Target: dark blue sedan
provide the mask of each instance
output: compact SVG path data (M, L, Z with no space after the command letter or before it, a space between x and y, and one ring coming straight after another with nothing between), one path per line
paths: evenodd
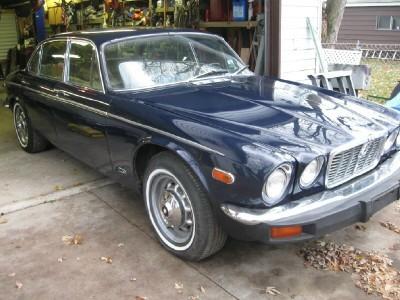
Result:
M370 215L399 198L400 158L399 113L383 106L334 92L292 82L254 75L221 37L196 31L130 30L85 32L60 34L41 43L32 55L27 68L10 75L6 82L8 94L6 105L12 109L17 137L21 148L31 154L44 150L52 144L125 185L142 191L150 221L160 241L170 252L189 260L201 260L222 249L228 235L243 240L273 243L307 240L359 221L367 221Z

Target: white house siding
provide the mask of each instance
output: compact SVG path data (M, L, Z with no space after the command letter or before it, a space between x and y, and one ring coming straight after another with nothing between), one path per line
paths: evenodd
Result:
M320 37L322 18L322 0L282 0L281 35L281 78L291 80L308 82L307 75L318 72L317 67L317 56L312 37L307 28L307 17L309 17L314 27L317 32L317 36Z

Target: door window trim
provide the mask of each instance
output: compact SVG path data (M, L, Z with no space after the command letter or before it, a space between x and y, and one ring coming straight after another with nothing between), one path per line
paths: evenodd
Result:
M42 52L42 44L43 43L39 44L31 55L27 63L27 67L26 68L27 72L33 75L38 76L40 73L41 62ZM31 69L32 65L32 61L34 57L37 53L39 56L38 60L37 73L34 73Z
M105 94L105 89L103 79L103 75L102 75L98 50L95 44L90 40L84 38L80 38L70 37L69 39L68 37L68 42L66 51L67 63L65 66L65 74L64 83L70 86L76 87L98 92ZM97 59L97 67L99 74L99 79L101 84L101 88L100 90L90 87L84 86L70 82L69 80L70 62L70 56L71 42L74 41L81 41L89 43L92 47L95 52Z
M42 78L52 80L58 82L64 82L65 80L65 69L66 63L65 65L66 57L66 52L64 52L64 61L62 81L56 78L51 77L40 74L42 64L43 46L46 44L53 42L61 41L65 41L66 43L66 49L67 51L68 43L68 39L66 38L52 38L52 39L41 42L37 47L34 52L31 56L27 64L27 71L31 74L40 78ZM39 67L38 74L33 73L30 69L31 63L32 60L34 56L38 51L40 51L39 55Z
M90 40L85 38L65 37L59 38L53 38L44 41L39 44L36 48L31 56L28 61L26 70L29 73L40 78L43 78L66 84L71 86L76 87L86 88L90 90L100 92L105 95L105 88L102 70L101 65L100 54L98 49L94 42ZM100 77L101 86L101 90L97 90L92 88L79 86L73 84L67 81L67 78L69 78L69 58L70 42L71 40L84 41L90 43L95 51L97 59L98 69ZM43 50L43 45L58 41L64 41L67 43L66 48L64 55L64 61L63 76L62 80L61 80L46 76L40 74ZM31 65L34 55L40 51L39 56L39 69L37 75L31 71Z

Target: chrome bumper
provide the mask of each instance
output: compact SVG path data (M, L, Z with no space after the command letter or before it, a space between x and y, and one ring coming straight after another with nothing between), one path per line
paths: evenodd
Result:
M399 186L400 178L400 151L395 154L373 170L353 180L334 189L315 194L311 196L269 209L249 209L229 204L222 204L221 209L226 215L235 220L246 225L255 225L264 223L272 225L293 224L301 224L322 216L326 216L353 206L359 202L372 202L377 197L390 190Z

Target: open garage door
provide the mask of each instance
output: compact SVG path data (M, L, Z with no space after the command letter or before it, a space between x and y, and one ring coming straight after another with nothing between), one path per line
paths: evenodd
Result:
M7 60L7 54L9 49L15 47L18 41L18 37L16 21L16 15L14 10L0 10L0 62Z

